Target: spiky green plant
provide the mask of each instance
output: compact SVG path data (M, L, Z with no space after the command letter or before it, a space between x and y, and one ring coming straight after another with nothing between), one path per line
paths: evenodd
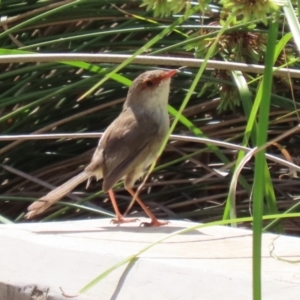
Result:
M153 11L148 11L137 2L120 1L114 6L105 1L91 1L63 4L51 1L37 1L30 4L21 1L1 2L1 12L7 16L6 25L0 31L0 54L40 52L45 53L101 53L132 54L153 38L158 37L156 43L144 51L148 56L155 53L168 57L182 58L204 57L213 43L218 43L212 57L228 63L241 62L261 64L263 60L266 31L261 25L233 23L216 41L221 17L225 20L221 7L214 2L208 3L206 13L195 13L160 38L161 32L186 13L185 7L179 15L163 19L153 17ZM30 63L13 63L1 64L0 85L0 125L3 134L56 133L82 133L103 131L119 112L130 81L146 69L169 66L163 58L160 65L140 65L133 63L108 80L92 94L81 101L77 101L81 96L119 64L112 62L106 63L66 62ZM141 196L147 203L156 203L151 208L160 218L187 218L204 222L222 217L232 169L228 167L220 170L221 166L236 159L236 153L231 150L186 142L171 143L160 158L155 172L151 175ZM16 222L21 221L29 203L49 190L46 184L58 185L82 169L88 162L98 139L81 138L38 141L1 142L1 219ZM254 71L241 73L238 77L230 71L218 68L206 68L174 132L186 135L208 136L213 139L242 143L245 127L248 123L254 97L258 92L261 75ZM297 100L297 79L286 75L273 88L269 129L271 139L298 121L296 109L299 105L292 97L292 90ZM89 190L85 190L84 185L79 187L80 197L70 197L94 208L90 209L57 205L40 219L71 219L96 217L111 214L111 206L99 183L94 182ZM288 188L291 199L297 197L297 185L287 177L279 180L280 175L291 172L285 167L270 162L270 180L276 184L277 207L280 212L287 209L285 194ZM237 187L236 208L238 216L248 216L253 178L253 161L251 160L241 174L241 181ZM173 81L170 102L173 109L178 109L197 73L197 68L185 68ZM295 57L296 47L284 32L278 35L278 57L276 65L288 64ZM297 136L279 142L297 163ZM117 192L120 208L124 212L131 199L119 185ZM285 152L271 145L267 151L282 156ZM287 224L287 229L296 231L298 227ZM202 179L198 184L191 184L192 179ZM255 139L244 143L255 146ZM271 210L268 200L266 206L267 211ZM197 8L195 3L190 3L193 9ZM134 205L134 211L139 211L139 207ZM296 68L300 67L298 62L294 62ZM235 106L240 99L240 106ZM170 108L170 112L177 113Z

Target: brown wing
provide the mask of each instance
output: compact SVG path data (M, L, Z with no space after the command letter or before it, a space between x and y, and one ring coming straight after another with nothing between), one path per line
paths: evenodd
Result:
M152 149L159 131L159 125L154 122L152 118L146 115L141 116L137 119L136 117L128 107L108 128L99 144L97 151L102 151L102 155L103 159L102 163L103 184L103 190L106 191L109 189L126 174L144 162L146 154Z

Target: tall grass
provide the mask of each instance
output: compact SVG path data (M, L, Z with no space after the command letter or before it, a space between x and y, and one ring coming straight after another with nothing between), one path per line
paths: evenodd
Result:
M299 163L299 135L291 130L292 135L281 135L298 124L298 73L299 24L297 18L298 2L287 1L287 5L280 9L282 14L267 13L263 23L260 18L249 18L243 22L240 16L224 14L223 6L213 1L205 6L194 3L182 10L163 13L155 7L146 10L139 2L118 0L111 4L104 0L66 1L35 1L31 3L16 0L0 2L1 13L7 17L0 31L0 56L15 54L22 60L14 63L7 61L0 65L0 126L3 134L78 133L99 132L104 130L120 111L129 85L136 76L145 70L170 67L171 62L161 58L158 65L135 59L136 55L169 57L183 59L172 63L172 67L181 68L180 74L172 81L169 110L172 122L171 131L179 135L205 137L255 149L262 149L252 157L246 157L245 147L238 151L212 143L200 145L188 139L169 142L142 190L141 196L159 218L181 219L185 218L211 225L226 224L242 227L253 227L253 299L261 299L261 238L264 230L299 235L299 219L287 219L287 212L298 211L299 183L294 169ZM28 204L79 172L89 161L98 138L88 139L82 136L74 139L1 141L1 170L0 223L22 222ZM87 191L82 184L78 189L79 193L66 196L77 203L73 204L63 201L38 218L39 221L81 219L112 215L112 206L98 183L93 183ZM86 61L48 60L42 63L25 61L23 55L28 53L129 54L121 64L111 60ZM120 210L125 211L131 199L119 183L116 188ZM204 59L199 67L185 67L184 60L193 57ZM288 166L266 159L265 152L291 162ZM141 214L139 207L135 204L129 215L135 216ZM285 75L274 75L274 68L285 68ZM235 62L248 64L247 69L239 67ZM279 138L265 149L266 142ZM214 60L218 62L217 67L211 67Z

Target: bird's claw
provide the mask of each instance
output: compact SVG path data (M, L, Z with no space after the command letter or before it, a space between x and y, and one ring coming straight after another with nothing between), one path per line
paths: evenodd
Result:
M111 219L110 223L115 224L129 223L138 221L140 220L136 218L134 219L128 219L122 218L118 218L116 219Z
M167 221L161 221L157 220L153 220L149 223L150 222L144 222L140 223L140 225L138 226L143 227L157 227L167 225L171 222Z

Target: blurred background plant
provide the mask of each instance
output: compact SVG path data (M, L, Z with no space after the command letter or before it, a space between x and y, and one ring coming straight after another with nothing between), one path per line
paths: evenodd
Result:
M1 4L0 53L4 55L19 53L86 53L133 54L156 36L160 38L141 54L181 58L206 58L212 46L216 46L208 58L229 64L237 62L264 66L270 24L279 17L279 29L277 36L275 65L291 69L284 75L274 77L271 98L268 133L269 141L298 124L299 94L299 65L297 48L283 9L285 2L256 0L248 1L229 0L215 1L167 1L157 0L131 1L117 0L112 4L105 0L65 1L40 1L2 0ZM82 133L103 131L121 110L129 82L143 71L160 67L170 67L162 58L160 65L144 65L132 63L117 73L123 76L119 81L110 79L97 88L95 92L79 101L81 96L119 64L113 63L89 63L79 62L75 65L55 62L41 63L2 63L0 75L0 125L3 134L60 133ZM158 218L183 219L205 222L223 219L233 169L225 164L237 160L237 151L224 148L218 148L186 141L174 141L169 143L140 195ZM1 142L0 157L1 161L0 178L1 187L0 212L2 222L24 222L24 214L30 202L43 195L51 188L48 184L56 186L78 173L89 162L98 139L71 139ZM236 67L230 70L221 68L207 68L199 80L180 121L174 130L177 134L202 136L238 144L242 143L246 126L251 122L250 111L258 94L263 75L258 72L242 72ZM52 208L38 220L64 220L90 218L111 215L112 208L107 196L101 192L101 183L94 182L87 191L83 183L71 196L73 202L78 200L88 208L69 206L64 202ZM265 194L264 210L266 214L298 209L300 188L296 173L282 165L268 161L269 193ZM254 160L250 160L242 170L235 194L235 206L237 217L249 216L252 212L252 187L254 179ZM185 67L172 82L170 104L173 108L178 109L190 88L199 68ZM269 147L267 152L299 165L299 134L294 134ZM285 231L291 234L299 234L299 219L286 219L280 227L273 225L269 230ZM131 199L121 186L116 189L120 210L125 211ZM254 138L246 142L245 146L255 146L260 129L256 127L252 132ZM134 206L129 215L136 217L141 214L139 206ZM289 14L298 14L298 2L293 0L293 11ZM175 28L169 26L177 21ZM223 28L225 33L218 36ZM162 35L163 30L167 30L167 34Z

